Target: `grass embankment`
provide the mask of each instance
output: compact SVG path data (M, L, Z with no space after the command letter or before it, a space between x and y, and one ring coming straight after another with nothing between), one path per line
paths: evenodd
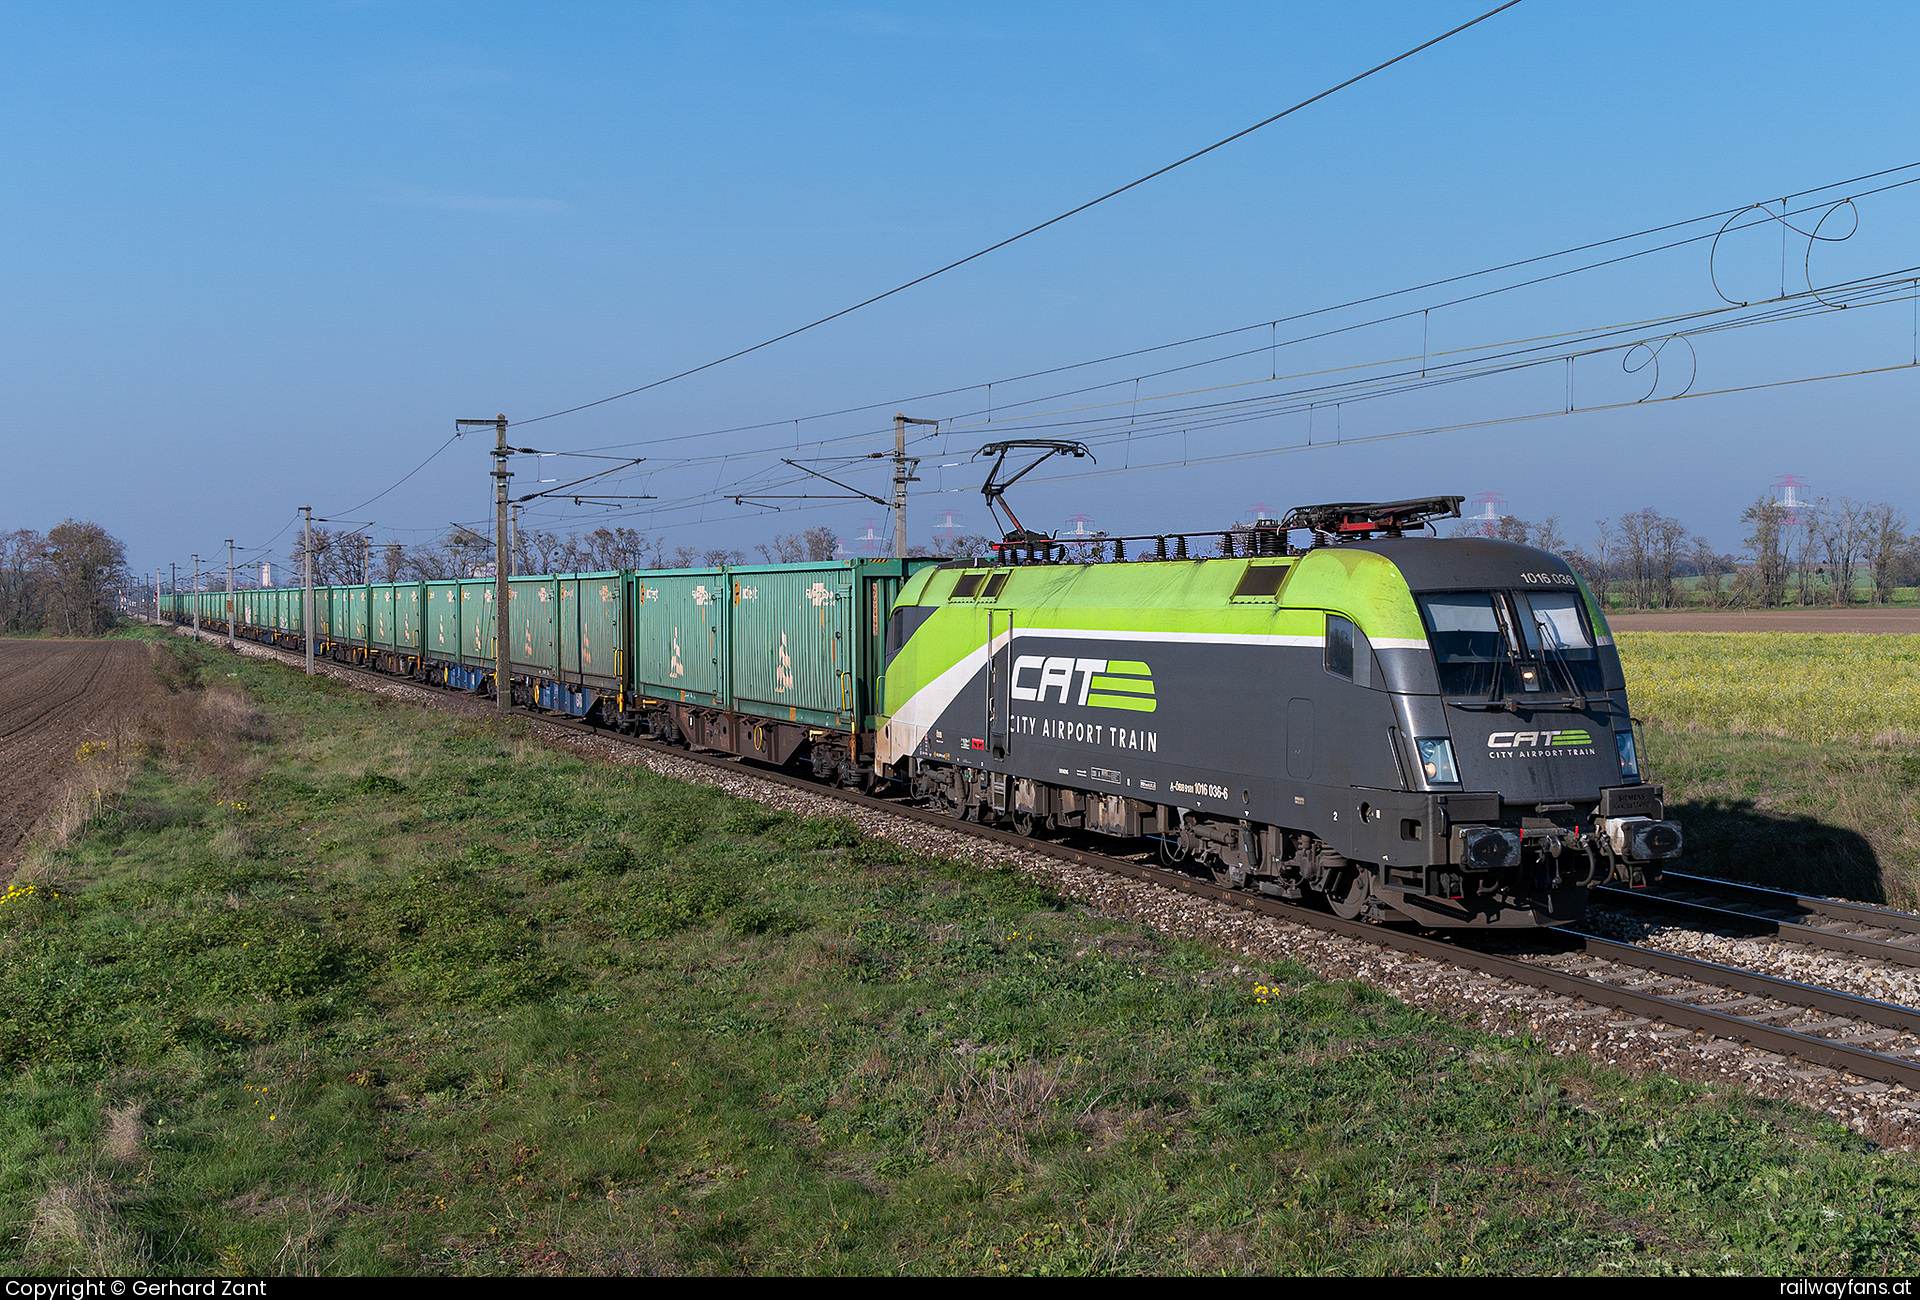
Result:
M835 820L802 819L631 769L614 769L532 745L515 726L465 723L176 642L186 673L114 805L33 863L35 893L1 903L0 1265L16 1271L330 1272L836 1271L1847 1272L1920 1268L1920 1171L1803 1111L1655 1079L1625 1079L1540 1049L1458 1030L1360 987L1284 967L1234 974L1223 955L1083 913L1015 875L912 856Z
M1649 776L1668 785L1671 812L1685 824L1688 837L1685 870L1920 909L1920 637L1905 635L1636 632L1617 636L1634 710L1648 721Z

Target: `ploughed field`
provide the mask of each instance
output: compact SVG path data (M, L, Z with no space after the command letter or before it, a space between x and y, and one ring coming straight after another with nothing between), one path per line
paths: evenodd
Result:
M1694 632L1920 634L1920 607L1872 607L1747 610L1687 610L1610 614L1608 621L1616 632Z
M42 640L0 639L0 865L9 864L19 852L23 840L56 796L64 779L75 770L82 745L109 742L116 730L149 697L156 684L148 647L130 640Z

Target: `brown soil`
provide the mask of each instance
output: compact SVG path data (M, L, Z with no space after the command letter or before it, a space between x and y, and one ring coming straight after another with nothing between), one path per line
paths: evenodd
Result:
M148 647L127 640L0 640L0 866L11 865L25 838L78 765L76 750L87 741L112 741L115 729L157 688Z
M1782 609L1758 611L1683 611L1609 614L1608 621L1614 631L1691 632L1767 632L1920 634L1920 608L1861 608Z

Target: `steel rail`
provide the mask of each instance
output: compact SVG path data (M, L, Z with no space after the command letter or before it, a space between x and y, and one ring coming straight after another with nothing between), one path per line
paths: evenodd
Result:
M1543 965L1479 950L1456 942L1341 918L1144 864L1029 837L742 762L732 757L699 752L604 729L567 717L516 707L512 712L555 728L625 745L977 837L1113 875L1117 875L1447 965L1462 967L1516 983L1846 1072L1862 1078L1900 1084L1920 1092L1920 1061L1891 1055ZM1875 1024L1866 1013L1889 1016L1910 1010L1834 991L1569 932L1577 942L1602 946L1594 955L1687 977L1707 967L1730 988L1780 1000L1807 1006ZM335 661L334 665L374 681L422 686L418 682Z
M1867 926L1920 936L1920 915L1877 906L1795 894L1790 892L1748 884L1667 871L1662 878L1662 885L1676 885L1687 892L1705 895L1720 895L1759 907L1789 910L1805 915L1816 915ZM1645 896L1662 897L1668 892L1663 888Z
M1705 987L1726 989L1745 994L1770 998L1785 1004L1846 1017L1850 1019L1920 1035L1920 1009L1914 1008L1690 957L1611 940L1577 931L1562 929L1558 932L1576 940L1577 951L1620 964L1694 981Z
M1638 911L1663 911L1694 918L1726 928L1742 927L1752 932L1807 946L1881 960L1897 965L1920 966L1920 947L1819 926L1803 924L1757 913L1742 911L1660 895L1605 886L1594 890L1594 898Z

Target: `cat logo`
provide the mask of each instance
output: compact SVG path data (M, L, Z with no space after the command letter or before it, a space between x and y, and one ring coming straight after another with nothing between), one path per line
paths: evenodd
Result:
M822 582L817 581L803 593L816 608L832 604L837 598L837 593L825 586Z
M1010 697L1019 701L1046 702L1051 692L1058 691L1057 703L1102 708L1113 708L1152 713L1156 710L1155 687L1148 664L1138 661L1023 655L1014 660L1009 683ZM1022 678L1028 673L1039 674L1030 684Z
M1590 745L1594 743L1590 733L1583 729L1564 729L1520 732L1512 731L1490 733L1487 743L1489 749L1524 749Z

